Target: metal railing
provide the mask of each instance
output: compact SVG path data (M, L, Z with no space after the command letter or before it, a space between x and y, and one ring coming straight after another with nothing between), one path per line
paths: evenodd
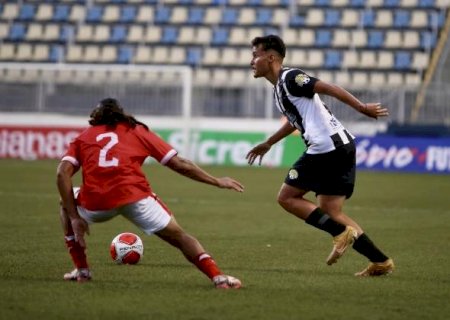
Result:
M57 113L73 115L86 115L99 100L107 96L117 97L130 113L153 116L194 117L215 117L267 119L278 118L279 114L272 102L272 88L264 81L238 86L195 85L192 81L190 69L163 68L136 68L128 66L93 66L80 68L76 65L55 65L39 68L35 65L37 71L33 77L21 74L26 66L22 65L9 67L15 69L16 79L11 79L11 74L7 77L0 77L0 112L24 112ZM418 87L371 87L365 88L346 88L363 102L380 102L390 108L390 121L402 124L412 123L411 118L412 109L417 98ZM425 94L425 102L414 122L416 124L441 124L450 125L450 83L431 83ZM332 97L321 97L340 120L353 122L362 120L366 118ZM0 72L5 70L5 65L0 65Z

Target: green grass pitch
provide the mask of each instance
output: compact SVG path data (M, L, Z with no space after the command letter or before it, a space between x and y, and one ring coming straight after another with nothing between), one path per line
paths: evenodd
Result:
M241 279L244 285L242 290L216 291L207 278L186 261L179 252L154 236L148 237L121 217L107 223L91 226L91 235L87 237L89 260L95 281L83 284L63 282L62 275L73 268L64 244L58 216L58 197L55 183L56 161L34 161L0 160L0 226L2 242L0 266L0 319L156 319L229 320L342 319L448 319L450 312L450 176L358 172L355 195L346 203L345 212L359 222L377 245L394 258L398 269L389 277L357 279L352 275L366 266L366 259L351 250L334 266L326 266L325 260L332 246L331 237L309 226L283 211L276 202L276 195L286 173L286 169L207 167L215 175L229 175L243 182L247 188L243 194L215 188L184 178L159 165L145 166L146 171L154 189L169 206L184 229L198 238L224 271ZM108 251L110 242L115 235L125 231L137 232L144 241L145 255L137 266L114 265Z

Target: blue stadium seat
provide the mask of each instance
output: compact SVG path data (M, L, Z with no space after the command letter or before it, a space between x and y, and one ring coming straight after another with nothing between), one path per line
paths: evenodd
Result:
M365 7L366 3L366 0L350 0L350 3L349 3L351 7L356 7L360 8L361 7Z
M99 6L94 6L90 8L89 8L86 14L86 16L85 20L88 22L99 22L102 20L103 14L103 8Z
M262 9L258 9L256 12L256 19L255 24L260 25L266 25L271 24L272 18L272 10L270 9L264 8Z
M213 34L211 42L214 45L224 45L228 43L229 30L225 28L217 28L213 30Z
M228 4L228 0L212 0L211 2L212 4L217 6L224 5Z
M400 51L395 53L394 64L394 68L398 70L406 70L411 68L411 62L412 60L411 53L406 51Z
M133 47L129 46L120 46L118 50L118 54L117 61L118 63L127 64L131 63L134 53Z
M252 6L258 6L258 7L262 5L262 0L248 0L248 4Z
M125 26L121 25L117 25L112 27L111 35L109 40L114 43L126 42L125 41L125 40L127 36L127 30Z
M400 0L384 0L384 6L387 7L391 7L389 8L395 7L399 7L400 5Z
M75 27L71 25L62 25L60 29L60 33L59 40L62 42L66 42L72 38L74 38L73 37L75 33Z
M373 48L379 48L383 47L384 43L384 33L381 31L377 30L373 30L368 32L368 44L367 42L368 47Z
M221 23L224 24L231 24L233 25L237 23L238 17L238 12L236 9L232 8L225 8L225 10L223 11Z
M12 24L9 31L8 39L14 41L21 41L25 39L26 29L25 25L24 24L15 22L15 23Z
M28 21L33 20L36 10L35 5L24 3L20 9L18 17L19 20L23 20Z
M324 22L326 26L333 27L340 25L341 19L341 11L335 9L325 10L325 20Z
M64 56L64 48L59 45L52 45L50 49L49 58L50 62L60 62Z
M435 33L427 31L424 31L420 32L420 45L421 49L432 49L436 46L437 40L437 36Z
M418 5L420 7L422 7L431 8L435 6L435 0L419 0Z
M163 28L163 34L162 32L161 42L167 44L172 44L177 42L178 36L178 30L176 27L170 26L168 26Z
M155 20L156 23L161 24L165 24L169 22L171 15L171 9L168 7L158 7L156 11Z
M317 6L326 6L326 7L330 6L330 0L315 0L315 3L313 3Z
M342 54L340 51L334 50L330 50L325 52L325 67L329 69L337 69L341 68Z
M298 27L305 26L305 17L302 15L296 15L291 17L289 22L289 26L294 27Z
M69 17L70 12L70 8L68 5L62 4L58 4L54 10L53 16L53 20L59 22L67 21Z
M191 66L197 66L201 63L202 57L202 50L199 48L188 48L187 50L186 63Z
M394 27L400 28L405 27L409 27L410 25L411 15L410 11L404 10L395 10L394 13L394 19L393 23Z
M119 21L122 22L126 23L131 22L135 19L136 15L136 7L134 6L122 6L121 9Z
M269 34L281 36L280 32L277 28L267 27L268 28L264 28L264 33L262 34L266 35L270 35Z
M364 10L362 13L362 23L363 27L373 27L375 24L375 12L372 10Z
M441 10L440 12L433 11L428 13L428 26L431 28L435 28L437 27L442 28L445 22L446 17L446 13L445 10Z
M331 46L332 36L331 31L327 30L317 30L315 34L315 45L318 46L323 47L327 47Z
M198 7L194 7L189 9L187 21L188 24L200 24L203 22L204 16L205 11L204 8Z

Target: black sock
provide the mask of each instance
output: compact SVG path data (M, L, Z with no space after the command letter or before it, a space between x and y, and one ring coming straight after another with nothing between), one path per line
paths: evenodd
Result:
M319 208L317 208L306 218L305 222L317 228L327 232L333 236L339 235L341 233L345 230L346 226L339 223L335 221L328 215Z
M359 236L355 242L354 241L353 247L357 252L363 255L368 258L371 262L383 262L385 261L389 258L381 252L369 238L365 233L364 233Z

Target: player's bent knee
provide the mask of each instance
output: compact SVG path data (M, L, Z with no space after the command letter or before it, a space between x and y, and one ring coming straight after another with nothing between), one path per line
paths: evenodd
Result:
M290 207L292 200L292 198L288 196L282 195L284 194L279 194L277 198L277 201L280 206L284 208Z

